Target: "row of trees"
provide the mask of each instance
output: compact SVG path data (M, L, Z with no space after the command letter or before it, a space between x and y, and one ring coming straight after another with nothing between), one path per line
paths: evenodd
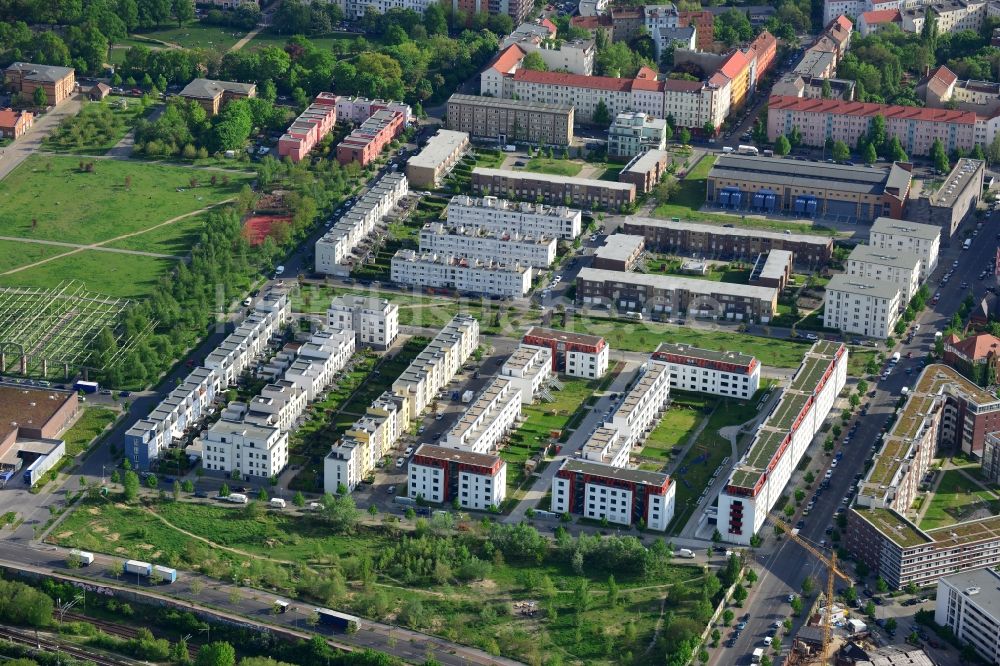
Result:
M274 107L272 99L263 96L255 98L236 100L227 103L216 117L209 118L204 108L196 102L177 97L171 99L163 113L154 120L140 120L135 127L135 150L152 155L181 155L185 147L204 148L209 152L241 149L245 145L255 127L265 130L275 129L284 124L284 114Z

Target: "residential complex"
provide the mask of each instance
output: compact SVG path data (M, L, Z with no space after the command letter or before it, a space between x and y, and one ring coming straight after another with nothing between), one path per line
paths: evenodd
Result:
M616 211L634 203L636 198L635 186L628 183L509 170L477 167L472 172L471 186L477 194L502 196L556 205L572 205Z
M320 92L313 103L291 124L286 132L278 141L278 153L280 157L288 157L295 163L301 161L312 149L319 142L334 128L337 120L336 102L337 96L328 92Z
M520 203L492 196L474 198L458 194L450 200L447 210L448 225L459 228L474 228L497 234L516 234L527 237L553 237L566 240L573 240L582 232L582 214L580 210L572 209L562 205L550 206L538 203Z
M909 518L911 506L939 448L954 448L974 457L982 456L987 435L1000 429L1000 399L969 381L954 369L944 365L932 364L924 369L882 441L881 447L859 489L855 503L849 511L845 545L853 557L864 562L893 589L901 589L911 582L924 586L946 575L1000 564L1000 517L992 516L979 520L970 520L930 530L922 530Z
M428 141L420 153L409 158L406 169L406 175L412 187L435 189L440 186L444 178L469 149L469 134L462 132L440 129Z
M399 306L384 299L351 295L341 295L333 298L327 313L327 324L334 329L355 331L356 337L356 347L360 349L364 345L380 350L386 350L391 347L399 332L398 320Z
M353 131L337 145L336 153L338 162L343 165L356 162L365 167L376 159L387 145L399 136L405 130L406 124L405 117L402 112L385 109L376 112Z
M538 327L533 327L523 336L522 344L549 348L551 354L552 370L573 377L588 379L596 379L601 377L608 371L610 348L603 337L568 332Z
M941 229L937 226L879 217L873 223L869 231L869 244L873 248L913 253L921 259L919 282L925 282L937 267L940 248Z
M392 389L393 394L402 397L406 406L405 413L408 419L417 417L430 405L439 390L446 386L469 357L479 347L479 322L471 316L460 314L455 316L415 359L393 384Z
M658 347L651 357L668 365L670 389L710 394L742 400L750 400L759 388L761 365L755 357L737 352L724 352L697 348L687 345L663 342Z
M651 314L654 318L676 316L706 317L730 320L767 323L776 312L778 291L771 287L727 283L670 275L627 273L586 267L580 270L577 279L576 302L584 305L612 308L620 312Z
M405 125L413 122L413 113L410 106L402 102L340 95L336 97L337 117L339 122L361 124L379 111L386 110L401 114Z
M617 271L630 271L635 270L644 253L645 240L643 236L620 234L612 234L606 237L604 245L596 249L592 265L596 268Z
M762 253L774 250L786 250L792 252L794 265L814 269L824 266L831 260L833 251L833 240L826 236L774 232L763 230L650 218L627 217L623 226L624 233L645 236L647 248L660 252L687 254L694 254L710 259L748 261Z
M430 502L443 504L456 502L461 508L484 511L499 506L505 498L506 488L506 463L500 457L428 444L422 444L416 451L408 466L407 494L412 499L421 498Z
M958 160L939 188L935 191L925 193L921 191L917 197L911 197L906 206L906 218L910 221L938 226L940 229L942 246L950 246L960 224L974 215L977 206L982 197L985 183L985 160L963 158ZM989 140L981 145L989 145Z
M666 120L652 117L642 113L620 113L616 117L608 131L608 156L614 158L631 158L652 149L664 151L666 147Z
M399 249L393 256L391 262L391 278L394 283L453 290L465 293L510 298L522 297L531 290L532 268L518 263L503 263L498 260L469 258L451 255L421 252L411 249Z
M671 386L669 364L652 357L642 365L637 378L615 407L611 415L583 447L582 456L586 459L624 468L628 463L630 452L641 445L660 420L669 402ZM612 431L616 436L607 440L597 435L601 430Z
M898 284L855 275L836 274L830 280L826 287L823 321L823 327L885 340L893 334L894 328L906 303Z
M787 250L771 250L767 252L759 254L755 260L747 284L777 288L780 292L791 278L794 262L792 252Z
M408 181L402 173L388 173L380 179L334 223L333 227L315 243L315 267L318 274L348 275L355 262L354 251L374 230L383 217L395 207L400 200L408 194Z
M910 164L896 163L887 169L826 163L792 162L786 159L729 154L719 156L708 175L706 201L723 208L740 211L782 212L802 217L831 217L868 223L881 216L901 218L909 194L912 177Z
M180 91L179 96L195 102L202 106L210 117L218 114L225 103L234 100L251 98L256 96L256 84L213 80L201 78L195 78Z
M234 470L238 471L241 478L270 478L281 472L288 463L288 433L278 428L221 420L206 431L202 439L202 464L204 469L229 474Z
M980 569L943 577L938 580L934 620L937 625L951 629L955 637L963 643L971 644L979 655L988 663L1000 664L1000 573L990 569Z
M537 53L548 70L568 72L588 76L592 74L596 52L595 40L587 39L576 39L570 40L556 39L557 30L555 25L546 18L530 23L523 23L500 42L501 54L515 44L523 54Z
M508 380L513 388L520 391L522 404L532 404L537 396L547 396L547 388L553 377L553 370L552 351L548 347L532 345L521 343L501 366L500 376Z
M72 96L75 86L75 69L67 67L20 62L14 62L4 70L4 83L11 90L18 93L29 100L33 98L36 89L44 90L48 104L55 106Z
M209 411L217 395L231 385L264 353L270 340L291 318L290 304L286 295L273 292L266 295L257 305L254 313L247 317L206 359L202 367L195 368L182 383L171 391L147 417L136 422L124 435L124 454L134 469L147 470L151 462L178 439Z
M648 194L661 181L671 161L669 153L664 150L647 150L631 159L619 173L619 182L634 184L638 194Z
M514 427L521 415L522 396L520 391L509 378L497 377L488 384L468 407L460 419L445 435L441 440L441 446L476 453L496 453L501 443L508 433Z
M447 129L465 132L474 138L496 141L500 145L506 145L512 142L525 142L542 145L568 146L573 141L574 107L570 104L550 104L517 100L503 100L492 97L453 94L447 102Z
M901 291L900 306L905 307L916 293L921 283L920 279L922 260L917 254L908 251L876 248L869 245L856 245L848 257L847 266L847 276L867 278L876 282L894 284Z
M538 268L548 268L556 258L557 242L554 236L524 236L515 232L496 232L478 227L451 227L439 222L432 222L424 225L419 234L419 247L421 252L455 256L486 261L501 257L513 263Z
M592 520L602 520L621 525L644 524L648 530L665 531L673 517L676 487L668 475L646 471L623 468L585 460L567 459L561 466L552 481L551 502L552 511L562 514L576 514Z
M770 511L780 496L806 450L820 430L836 399L846 383L848 350L843 344L820 340L812 346L776 405L758 429L747 452L736 466L718 500L718 528L724 541L749 546L753 535L760 530Z

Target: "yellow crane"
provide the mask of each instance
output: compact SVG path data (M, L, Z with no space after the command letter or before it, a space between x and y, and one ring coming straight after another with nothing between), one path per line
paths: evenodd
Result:
M806 540L798 536L786 522L771 512L769 516L776 526L780 526L789 537L827 567L828 573L826 591L827 616L823 628L823 642L818 663L826 664L831 643L834 577L839 577L853 586L853 581L849 575L840 570L837 566L837 560L835 550L829 558Z

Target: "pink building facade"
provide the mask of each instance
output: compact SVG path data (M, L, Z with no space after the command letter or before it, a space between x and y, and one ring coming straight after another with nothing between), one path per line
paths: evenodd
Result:
M278 152L280 157L289 157L293 162L298 163L334 128L337 120L336 96L331 93L321 92L314 101L289 127L285 134L278 141Z

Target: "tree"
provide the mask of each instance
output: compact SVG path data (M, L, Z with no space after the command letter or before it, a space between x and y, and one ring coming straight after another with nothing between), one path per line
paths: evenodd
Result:
M742 606L743 601L745 601L748 595L746 588L739 584L733 591L733 597L737 604L737 606Z
M870 600L865 604L864 611L865 615L870 618L874 618L875 614L875 604Z
M932 9L928 8L925 14L925 20L920 32L920 39L932 54L937 48L938 31L937 18L936 14Z
M293 497L292 502L294 506L301 508L305 506L306 502L305 498L301 491L297 491Z
M196 666L235 666L236 658L236 652L232 645L224 641L216 641L203 646L199 649L195 663Z
M713 137L716 133L716 128L712 121L706 121L702 128L702 131L706 137Z
M888 592L889 588L888 584L880 575L876 581L876 588L879 593L884 593Z
M130 470L125 472L123 483L123 495L126 502L134 502L138 497L140 483L138 475L133 471Z
M912 581L907 583L904 589L907 594L914 595L918 594L919 590L918 586Z
M607 584L608 590L608 606L612 608L618 605L620 592L619 588L613 575L609 575Z
M780 135L776 140L774 144L774 151L775 155L782 156L789 154L791 147L789 140L785 135Z
M807 577L802 584L802 596L810 596L813 592L815 588L814 583L811 577Z
M373 518L377 516L379 512L378 507L374 504L373 504L369 507L368 511L369 515Z
M231 493L230 489L227 483L223 483L220 487L218 495L221 497L228 497Z
M986 159L986 157L982 144L977 143L974 147L972 152L971 157L975 159L984 160Z
M151 489L156 489L158 484L158 480L155 474L149 473L145 478L145 482L147 487Z
M950 169L949 159L942 142L936 138L933 142L930 151L930 156L936 170L942 174L947 173Z
M173 483L172 490L173 497L175 501L179 500L181 491L181 485L179 481L175 479Z
M889 141L889 146L887 152L887 159L894 162L904 162L908 161L908 157L902 146L898 137L894 135Z
M803 606L801 598L796 596L791 600L790 604L793 615L797 616L801 614Z
M548 67L540 55L537 51L531 51L523 59L521 64L522 68L537 71L547 71Z
M850 150L846 143L838 140L834 142L831 152L831 155L834 160L838 162L843 162L849 160L850 156Z
M325 493L320 502L321 506L320 514L332 527L337 532L346 532L352 530L360 517L360 513L352 497L348 494L336 495Z
M427 31L428 36L448 35L448 25L444 10L440 3L431 3L424 12L423 23Z
M788 139L792 149L798 148L802 144L803 138L801 130L797 127L793 126L791 131L788 135Z
M257 499L262 502L266 502L269 501L269 496L266 489L261 488L257 495Z
M884 627L887 632L891 634L895 633L897 628L897 620L892 617L886 619L885 627Z
M595 108L593 116L593 123L600 125L610 125L611 120L609 111L605 102L602 98L598 102Z
M182 488L184 492L190 493L194 492L194 484L191 480L187 479L182 483Z
M866 142L861 152L862 158L866 164L874 164L878 158L875 148L871 142Z
M711 539L713 543L721 543L722 539L721 532L716 528L713 532Z
M735 614L732 610L727 608L723 612L722 618L724 626L729 626L734 618Z
M181 26L185 23L194 19L195 17L195 8L193 0L173 0L173 15L179 26Z
M844 601L848 604L853 606L854 603L857 599L857 593L856 589L852 586L845 589L842 594Z
M36 107L46 107L48 103L47 94L43 87L39 87L34 90L33 96L33 102Z
M690 143L691 139L691 133L689 129L683 126L678 133L678 140L682 145L686 145Z
M821 89L821 95L822 99L831 99L833 95L831 86L828 79L823 79Z

